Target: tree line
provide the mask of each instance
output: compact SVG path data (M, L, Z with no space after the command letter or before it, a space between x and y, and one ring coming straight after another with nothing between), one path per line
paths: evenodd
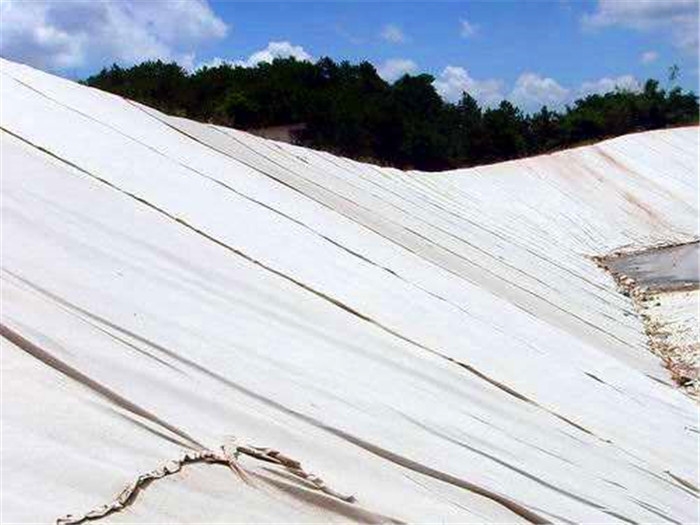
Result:
M428 74L405 75L393 83L384 81L370 62L355 64L324 58L314 63L287 58L247 68L225 64L189 72L175 63L149 61L127 68L114 65L84 80L85 84L135 100L171 114L243 129L302 123L307 125L297 138L301 144L362 160L405 168L437 170L496 162L532 155L631 132L698 123L698 99L695 94L677 87L662 89L658 80L648 79L640 91L616 90L608 93L588 95L557 111L543 107L537 112L526 114L505 99L497 107L483 108L466 92L456 104L442 99L433 85L434 78Z

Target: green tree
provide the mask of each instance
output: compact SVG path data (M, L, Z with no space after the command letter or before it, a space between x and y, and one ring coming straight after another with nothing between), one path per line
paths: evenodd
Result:
M485 112L483 117L485 138L485 160L492 161L511 159L527 154L526 131L526 122L521 110L515 107L511 102L505 100L495 109L490 109Z
M698 100L696 95L675 85L667 91L660 88L658 81L649 79L640 91L616 90L610 93L589 95L558 112L545 107L527 116L506 100L495 108L482 109L475 98L466 92L456 104L445 102L435 90L433 77L426 75L405 75L391 85L381 79L370 62L355 64L345 61L338 63L326 56L315 63L288 58L246 67L224 64L188 72L175 63L150 60L127 69L115 64L86 79L84 83L146 104L167 112L244 129L300 123L307 124L302 137L303 144L356 158L398 166L432 170L510 159L639 130L698 123ZM669 71L669 82L676 83L680 70L673 66Z

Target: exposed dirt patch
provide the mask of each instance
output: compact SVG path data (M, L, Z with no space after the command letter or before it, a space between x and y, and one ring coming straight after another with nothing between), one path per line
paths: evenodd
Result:
M683 244L659 246L637 251L620 251L609 255L593 258L598 265L611 273L622 293L632 298L636 309L642 319L650 350L661 358L672 377L682 390L695 399L700 399L700 382L698 378L700 363L700 327L698 329L700 300L700 277L698 269L698 256L700 245L697 241Z

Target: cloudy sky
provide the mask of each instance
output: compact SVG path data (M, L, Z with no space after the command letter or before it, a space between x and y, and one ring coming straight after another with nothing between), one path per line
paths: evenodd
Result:
M556 108L583 94L613 89L618 85L633 89L650 76L666 81L669 65L676 64L681 68L680 85L698 92L698 0L531 0L451 1L297 0L277 1L135 0L0 0L0 55L73 78L82 78L114 62L127 65L148 59L176 60L189 69L225 61L248 66L280 56L293 56L308 61L324 56L354 61L370 60L385 79L392 81L404 73L428 72L435 77L435 86L445 99L454 100L465 90L485 104L494 104L506 97L528 111L543 104Z

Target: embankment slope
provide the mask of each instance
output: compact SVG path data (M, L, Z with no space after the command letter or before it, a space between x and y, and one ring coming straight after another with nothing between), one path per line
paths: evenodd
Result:
M266 140L237 131L171 117L123 99L3 60L1 66L2 116L2 521L47 522L67 513L81 514L110 501L128 482L188 449L217 449L230 441L279 449L356 502L343 502L280 465L240 456L247 482L219 464L197 464L153 483L108 519L125 522L501 522L695 522L698 518L698 406L675 388L660 360L648 351L643 325L632 304L591 258L621 249L697 240L698 128L642 133L541 157L445 173L400 172Z

